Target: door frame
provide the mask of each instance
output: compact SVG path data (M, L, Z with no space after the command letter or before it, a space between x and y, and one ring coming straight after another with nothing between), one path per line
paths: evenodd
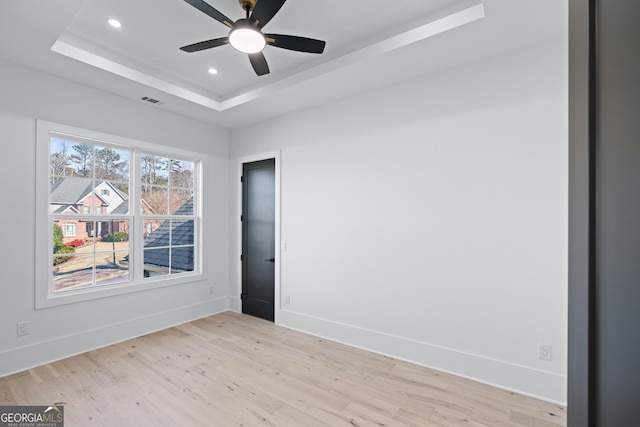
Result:
M569 0L569 42L568 47L569 59L569 213L568 288L568 358L567 381L567 413L569 426L595 427L595 377L596 373L595 348L596 318L595 283L596 186L595 164L596 160L595 142L596 130L596 62L597 58L596 43L596 0Z
M281 305L281 209L281 151L277 151L269 152L242 157L238 158L236 164L235 181L237 186L236 199L236 208L238 213L237 217L230 219L232 220L236 231L234 239L238 249L236 267L236 283L235 296L238 302L236 311L242 312L240 296L242 289L242 262L239 260L242 252L242 225L240 219L242 212L242 197L243 187L240 180L243 173L243 164L270 159L275 159L275 229L274 252L275 256L274 285L274 323L279 324Z

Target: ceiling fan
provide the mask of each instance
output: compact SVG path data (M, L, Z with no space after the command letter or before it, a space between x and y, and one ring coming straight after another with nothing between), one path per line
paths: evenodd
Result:
M190 53L229 44L240 52L248 54L252 67L258 76L270 73L266 59L262 51L267 44L277 47L296 51L320 54L325 50L325 41L298 36L275 34L264 34L261 30L275 15L287 0L239 0L240 5L246 12L246 18L240 19L234 22L203 0L184 0L184 1L216 20L230 28L229 36L200 42L179 48Z

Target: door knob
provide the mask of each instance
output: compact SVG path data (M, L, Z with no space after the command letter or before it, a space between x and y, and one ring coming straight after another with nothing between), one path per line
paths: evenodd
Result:
M266 259L263 261L275 263L275 258L270 258L272 259Z

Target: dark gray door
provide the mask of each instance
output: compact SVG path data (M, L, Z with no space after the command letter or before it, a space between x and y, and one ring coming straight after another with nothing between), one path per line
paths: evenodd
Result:
M597 91L596 130L596 261L595 265L596 291L596 355L597 373L595 377L596 426L632 427L640 425L638 406L640 395L640 236L640 115L640 5L637 0L618 0L613 2L599 1L597 30L598 58L596 82Z
M589 54L571 61L571 88L588 85L586 90L572 92L571 122L573 150L570 159L570 171L576 171L576 165L589 166L582 177L573 175L570 181L570 228L575 229L576 219L586 225L580 234L574 233L570 242L569 395L569 427L634 427L640 425L638 410L640 399L640 116L640 24L640 2L636 0L571 0L572 35L582 43L571 42L570 55L588 42ZM588 193L588 206L578 210L579 201ZM588 75L584 72L588 58Z
M243 164L243 190L242 237L242 312L251 315L272 321L274 320L275 246L275 158Z

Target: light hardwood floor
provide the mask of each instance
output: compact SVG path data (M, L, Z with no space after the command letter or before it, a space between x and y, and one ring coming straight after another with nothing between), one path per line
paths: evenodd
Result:
M278 326L252 317L227 312L73 357L0 379L0 405L47 405L58 402L65 406L66 427L103 426L129 427L158 426L300 426L472 426L557 427L566 425L565 408L409 363L357 349Z

